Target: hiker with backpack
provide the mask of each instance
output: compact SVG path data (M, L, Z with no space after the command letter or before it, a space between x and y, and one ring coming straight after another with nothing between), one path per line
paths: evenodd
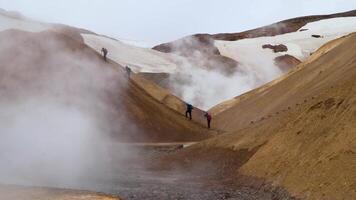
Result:
M107 61L107 57L108 51L106 48L102 48L101 51L103 54L103 58L105 62Z
M192 105L187 103L186 106L186 111L185 115L187 119L188 117L189 114L189 119L192 120L192 110L194 109Z
M126 66L125 68L128 78L130 78L131 74L132 71L130 67Z

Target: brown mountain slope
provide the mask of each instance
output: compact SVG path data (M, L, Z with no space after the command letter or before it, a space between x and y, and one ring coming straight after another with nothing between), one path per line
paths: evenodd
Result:
M163 104L165 106L177 112L177 114L181 115L185 113L186 109L186 103L174 95L168 90L161 87L153 82L154 81L147 80L146 76L141 73L137 74L135 74L131 76L131 80L151 96L159 102ZM205 111L195 107L192 113L192 121L193 123L197 123L201 126L202 126L206 127L207 125L206 118L204 117ZM221 132L218 130L214 130L210 132L216 133ZM215 129L217 128L212 128Z
M0 38L4 41L1 45L0 56L0 63L2 63L0 79L1 101L24 101L34 99L39 102L48 101L75 107L86 113L97 121L103 133L123 141L146 142L153 141L160 142L195 141L210 137L206 129L201 125L186 120L184 116L160 102L132 80L128 81L122 67L113 62L107 63L103 62L101 56L78 40L57 32L48 31L39 33L30 33L21 31L9 30L0 33Z
M240 168L236 167L236 174L241 174L249 176L255 176L265 179L274 184L284 186L291 194L308 199L356 199L356 151L355 116L356 109L355 104L356 98L355 94L356 60L356 33L342 39L332 42L313 57L283 78L246 94L244 100L240 100L229 113L232 125L226 126L227 129L235 130L228 134L205 141L190 149L191 153L209 151L213 149L229 149L235 151L237 155L245 156L244 151L250 151L250 156Z
M277 101L270 99L268 106L260 102L261 98L266 96L274 85L288 78L298 71L305 68L308 65L326 54L345 40L346 37L343 37L336 40L330 42L324 45L310 57L306 61L302 63L295 69L294 69L287 74L279 78L256 89L246 93L233 99L227 101L217 105L210 110L209 111L215 115L216 124L219 128L224 130L231 131L241 129L257 121L270 117L277 112L280 111L280 107L284 107L285 111L296 105L300 101L298 96L293 96L292 98L284 99L284 96L288 96L292 91L290 91L283 95L276 94L268 97L278 99ZM243 118L231 118L232 113L245 113Z
M282 71L282 72L286 73L292 69L296 66L301 63L301 61L294 57L288 54L281 56L275 58L274 61L275 65L279 67Z

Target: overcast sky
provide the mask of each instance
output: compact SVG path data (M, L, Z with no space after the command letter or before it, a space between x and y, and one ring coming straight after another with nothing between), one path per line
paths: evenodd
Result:
M169 41L188 35L196 33L210 33L237 32L269 24L281 20L299 16L315 14L327 14L356 9L356 0L238 0L54 0L0 0L0 7L4 9L18 11L27 16L44 21L51 22L57 22L84 28L91 30L95 32L112 36L118 38L131 39L153 43L157 43Z

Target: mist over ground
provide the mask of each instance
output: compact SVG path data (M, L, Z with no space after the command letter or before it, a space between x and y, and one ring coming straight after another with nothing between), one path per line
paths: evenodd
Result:
M120 93L125 87L126 79L120 79L118 72L102 63L97 55L90 50L84 48L67 38L52 32L32 33L11 30L0 33L0 37L3 41L0 45L0 61L3 65L0 70L0 182L9 184L34 185L43 185L57 187L78 186L83 185L85 178L110 174L112 167L111 161L113 154L111 147L120 139L120 130L129 131L132 126L129 120L116 112L120 109L120 102L113 104L112 96ZM132 153L124 148L117 147L115 151L121 153L113 156L124 159Z

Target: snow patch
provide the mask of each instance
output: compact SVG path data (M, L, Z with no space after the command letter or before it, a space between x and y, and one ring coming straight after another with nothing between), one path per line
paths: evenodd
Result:
M356 17L343 17L339 18L335 18L322 20L310 23L307 24L296 32L274 36L253 38L249 39L244 39L231 42L232 41L215 41L215 45L219 50L222 55L229 57L245 64L249 64L245 62L254 62L243 60L243 54L251 56L256 55L260 56L260 52L266 55L264 56L269 56L271 60L279 56L287 54L291 55L303 61L324 44L330 41L341 37L356 31ZM263 44L272 44L274 45L283 44L288 47L288 52L280 52L271 54L271 50L260 51ZM315 38L311 35L321 35L321 38ZM303 29L305 31L299 31Z
M124 43L107 37L90 34L81 34L86 44L100 53L102 48L105 47L108 51L108 57L114 61L122 65L131 67L133 71L138 72L163 73L172 73L176 70L177 66L174 62L172 57L174 55L162 53L151 49L137 47L130 45Z

